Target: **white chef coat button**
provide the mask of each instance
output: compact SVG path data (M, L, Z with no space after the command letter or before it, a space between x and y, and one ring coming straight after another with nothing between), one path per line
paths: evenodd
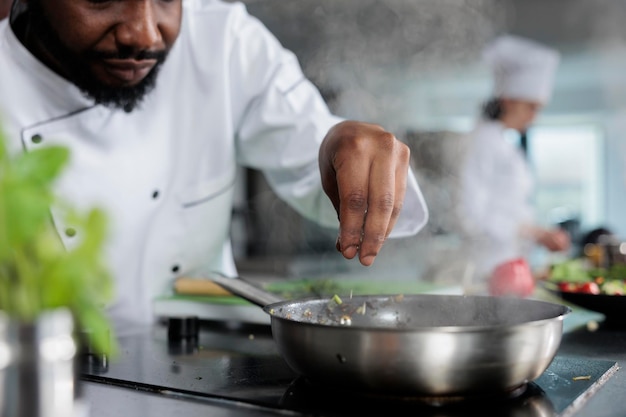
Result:
M40 134L36 134L31 137L31 141L36 144L38 144L42 142L43 138Z
M159 195L159 191L158 190L154 190L156 191L153 191L152 196L153 199L157 199Z
M179 265L173 265L171 269L171 271L175 273L179 271L180 269Z
M65 229L65 235L68 237L74 237L76 234L76 230L73 228L69 227Z

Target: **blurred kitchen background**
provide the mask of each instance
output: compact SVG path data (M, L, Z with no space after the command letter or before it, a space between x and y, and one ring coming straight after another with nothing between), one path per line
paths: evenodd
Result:
M559 224L568 229L576 241L582 233L598 226L608 227L620 237L626 237L626 34L626 1L598 0L248 0L248 10L266 24L286 47L296 53L306 74L318 86L334 112L345 117L381 123L411 146L415 170L432 214L427 228L414 238L389 241L373 266L365 269L355 261L344 260L335 250L336 231L322 229L301 218L274 195L257 171L240 171L239 193L232 226L232 235L237 263L243 275L247 270L291 277L342 275L403 279L458 280L467 270L466 248L453 231L458 159L464 150L459 136L471 128L482 104L491 93L490 72L480 61L480 52L485 43L501 33L518 34L554 47L562 54L553 97L525 138L511 137L525 147L536 176L536 208L538 221L546 225ZM554 256L538 252L532 260L535 267L551 262Z

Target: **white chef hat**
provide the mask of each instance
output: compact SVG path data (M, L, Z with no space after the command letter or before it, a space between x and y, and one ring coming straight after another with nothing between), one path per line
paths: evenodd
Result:
M534 101L545 104L550 100L554 81L554 76L561 57L557 51L530 40L511 35L505 35L496 39L483 50L483 57L492 70L494 77L494 96L515 99L520 99Z

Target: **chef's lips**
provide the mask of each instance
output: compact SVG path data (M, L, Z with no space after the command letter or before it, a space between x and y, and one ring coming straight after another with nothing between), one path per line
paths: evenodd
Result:
M130 87L138 85L147 77L150 72L163 63L167 55L167 51L143 51L135 54L130 51L121 50L115 53L111 53L98 51L91 51L86 54L86 58L91 62L91 67L96 77L103 83L112 87Z
M144 52L137 54L132 54L122 51L117 54L104 54L100 52L94 52L90 53L97 58L86 61L90 68L73 81L88 96L93 98L99 104L122 109L129 112L138 106L146 95L155 87L160 68L167 55L167 51L153 52Z

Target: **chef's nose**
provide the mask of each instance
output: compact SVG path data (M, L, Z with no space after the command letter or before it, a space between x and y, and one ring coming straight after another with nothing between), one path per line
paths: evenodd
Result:
M154 50L162 48L163 41L159 26L159 14L155 7L155 2L148 0L125 2L129 5L124 12L124 17L118 26L116 32L116 36L117 42L138 51L147 50Z

